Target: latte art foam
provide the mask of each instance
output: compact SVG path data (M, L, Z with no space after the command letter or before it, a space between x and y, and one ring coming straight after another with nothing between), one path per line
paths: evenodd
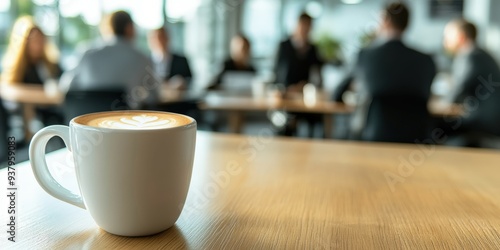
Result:
M190 124L193 120L188 117L176 114L170 113L140 111L126 111L122 112L112 112L98 113L86 115L76 118L75 122L80 124L103 128L127 130L137 130L160 129L176 127Z
M173 127L176 122L174 119L161 119L156 116L151 115L151 116L142 114L144 115L136 116L130 118L122 118L118 121L114 120L104 120L97 125L100 127L106 128L121 129L134 129L157 128L164 128Z

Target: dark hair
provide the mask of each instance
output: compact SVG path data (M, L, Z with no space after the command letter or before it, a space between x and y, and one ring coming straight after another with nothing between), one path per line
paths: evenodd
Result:
M116 36L125 36L126 29L128 25L132 25L133 23L131 16L126 12L124 11L117 11L112 14L110 18L111 28L113 32Z
M311 16L304 12L302 13L301 13L298 20L300 21L298 22L305 22L312 23L313 19Z
M386 6L384 10L384 14L386 19L391 23L394 28L400 31L405 31L409 23L409 19L410 15L409 11L405 4L401 3L397 2L399 3L392 3Z
M470 40L475 42L477 37L478 33L476 26L472 23L464 19L458 19L456 23L459 30Z

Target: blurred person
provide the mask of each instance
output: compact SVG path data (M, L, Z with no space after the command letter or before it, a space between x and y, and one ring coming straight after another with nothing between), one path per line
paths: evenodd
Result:
M277 59L275 66L276 82L284 84L289 90L302 90L302 88L310 79L310 72L315 70L321 79L321 69L322 63L318 56L318 49L310 41L309 36L312 28L313 20L309 15L304 13L299 16L297 25L291 37L281 43L278 50ZM321 80L316 84L321 86Z
M254 67L250 62L251 56L251 45L249 40L244 36L240 34L235 36L231 39L230 48L230 58L225 61L221 70L209 86L208 89L216 89L220 88L220 85L224 76L227 72L244 72L255 73L256 71Z
M25 16L19 18L14 24L7 50L3 59L3 63L2 82L9 84L20 84L24 83L37 84L42 84L50 80L55 80L59 78L62 72L58 64L58 53L54 46L46 41L46 37L42 30L38 27L30 16Z
M154 103L157 99L157 92L158 88L161 83L155 72L154 67L150 59L135 48L133 43L136 33L133 21L130 15L124 11L118 11L111 14L110 19L110 23L113 36L102 47L90 50L85 53L75 69L74 69L64 76L65 80L63 89L77 91L115 90L119 89L124 90L128 93L126 102L133 108L137 108L141 104L145 102Z
M364 140L373 141L398 142L414 143L427 137L430 125L430 117L427 109L427 105L431 91L431 85L436 72L436 67L431 57L406 46L401 40L409 24L410 13L406 5L399 3L393 3L386 6L383 10L377 38L369 47L362 49L358 55L357 61L351 73L339 86L347 86L353 81L357 81L360 91L360 103L352 119L351 137Z
M467 114L462 118L463 123L458 123L450 124L453 130L449 133L485 133L500 136L500 72L499 65L490 54L478 46L476 40L478 33L476 26L472 23L463 19L458 19L450 22L446 27L444 31L444 46L446 50L454 56L454 60L452 70L452 78L455 86L449 97L450 102L454 103L463 104Z
M178 54L171 52L170 47L170 38L166 29L163 27L150 31L148 38L149 46L152 53L152 59L154 63L156 71L161 79L165 81L174 88L183 89L188 88L192 77L192 73L187 58Z
M48 42L46 37L40 27L36 24L31 16L22 16L16 21L13 27L9 42L3 61L2 84L30 84L49 85L53 84L55 88L58 80L62 73L62 69L58 65L58 52L54 45ZM36 111L37 115L43 124L37 124L37 126L56 124L60 124L63 120L60 110L56 107L41 108L37 106ZM3 102L11 115L20 115L19 107L16 103L8 102ZM24 124L24 126L29 126L32 124Z
M286 88L286 92L302 92L303 88L311 79L310 75L312 71L318 76L319 82L313 83L321 88L322 82L321 72L322 62L318 55L318 50L316 46L311 43L309 38L312 27L313 21L312 17L303 12L299 17L296 27L291 36L286 40L280 43L277 55L277 60L275 66L276 83L283 84ZM297 133L297 125L300 120L305 120L309 128L309 137L313 137L315 124L321 123L322 119L321 115L294 113L288 113L288 120L286 125L281 128L280 134L290 136Z

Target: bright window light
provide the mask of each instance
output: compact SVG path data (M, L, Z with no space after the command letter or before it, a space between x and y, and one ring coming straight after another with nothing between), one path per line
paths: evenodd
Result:
M194 13L199 6L200 6L201 2L200 0L168 0L166 3L166 13L168 18L171 19L178 20L186 18L188 15Z
M47 5L53 5L55 2L55 0L32 0L33 3L40 6ZM0 2L11 2L8 0L3 0L1 1Z
M79 15L81 11L80 4L81 6L81 2L78 0L60 0L59 4L59 8L60 14L64 17L75 17Z
M163 25L162 4L162 0L150 0L148 1L134 1L135 6L132 9L131 15L136 24L142 28L147 29L152 29L160 27Z
M101 14L99 0L85 0L85 4L81 4L82 10L83 21L89 25L97 26L100 22L102 17Z
M358 4L362 2L362 0L343 0L341 1L345 4Z
M307 13L314 18L316 18L320 17L323 11L323 5L320 3L316 1L308 2L305 8Z
M10 1L7 1L3 0L1 1L0 2L0 12L7 12L10 8Z

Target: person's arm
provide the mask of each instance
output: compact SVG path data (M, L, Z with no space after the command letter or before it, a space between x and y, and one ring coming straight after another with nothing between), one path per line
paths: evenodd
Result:
M213 79L210 83L207 88L207 90L216 90L220 87L222 79L227 70L227 66L228 62L225 62L223 65L222 69L219 72Z
M472 85L473 87L477 81L477 75L473 72L479 72L475 69L476 65L468 60L465 67L463 72L458 72L460 76L453 80L455 84L453 89L450 95L447 99L450 103L462 103L469 94L470 93L469 89Z
M343 102L343 94L348 91L351 85L354 80L354 74L351 72L343 79L335 89L333 93L333 100L336 102Z
M284 43L280 43L276 56L274 68L275 77L275 81L273 82L278 83L285 84L285 80L282 76L283 73L281 71L284 66L286 58L284 57L286 56Z
M163 83L162 79L159 76L155 70L153 62L149 58L145 58L143 75L140 77L141 81L140 86L147 91L147 95L144 99L136 101L129 101L128 104L133 108L141 107L146 106L147 108L151 108L158 104L160 98L159 96Z
M351 85L354 81L356 76L356 72L359 67L359 66L363 52L363 50L361 50L357 55L357 59L348 71L347 75L344 77L342 81L338 84L333 93L333 100L337 102L343 102L342 98L344 93L348 91L350 89Z
M312 55L312 64L316 73L318 76L318 81L317 85L320 89L321 88L323 87L323 81L322 68L324 64L324 61L320 58L318 54L318 50L316 46L313 46Z
M188 59L185 57L184 57L185 73L185 78L192 78L192 73L189 63Z
M72 69L61 74L60 78L59 79L59 84L58 86L60 91L65 94L66 93L79 81L81 70L83 66L86 62L88 57L88 52L84 54L83 53L82 59L81 57L80 61L76 67Z

